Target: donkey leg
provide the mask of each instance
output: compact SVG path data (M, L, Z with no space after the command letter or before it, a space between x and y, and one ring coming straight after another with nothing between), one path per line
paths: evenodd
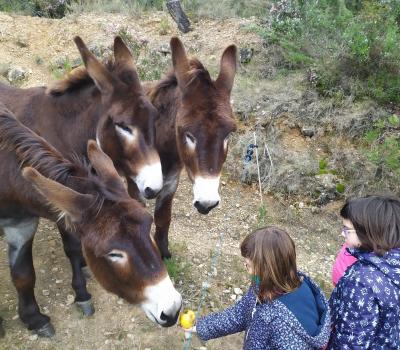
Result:
M2 323L3 325L3 320L0 316L0 338L4 337L5 333L4 330Z
M48 316L42 314L36 301L34 293L34 288L36 279L32 257L32 247L33 239L39 221L38 218L30 218L15 224L3 227L6 240L9 246L9 262L11 271L11 275L13 282L18 294L18 311L20 319L26 324L29 330L32 330L40 336L47 337L53 336L55 332Z
M84 270L82 268L86 267L86 263L82 253L81 242L61 224L57 224L60 233L62 238L65 253L70 261L72 269L72 287L75 293L75 302L78 308L82 311L85 316L93 315L94 309L91 299L91 294L87 290L85 274Z
M171 258L171 254L168 248L168 236L169 228L171 220L172 202L175 193L177 188L179 179L179 175L175 175L167 178L164 184L163 188L157 198L156 203L154 217L156 227L155 236L154 237L163 259L167 259Z

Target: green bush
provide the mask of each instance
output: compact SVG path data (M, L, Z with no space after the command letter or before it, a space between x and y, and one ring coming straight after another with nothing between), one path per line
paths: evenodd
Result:
M275 0L270 8L270 15L265 19L265 23L251 28L265 40L267 46L278 45L283 49L282 62L279 66L287 69L310 68L314 73L312 83L322 95L338 98L349 96L359 99L370 97L381 103L400 103L400 1L391 0Z
M61 18L66 15L73 0L29 0L25 1L21 0L0 0L0 11L11 12L15 12L34 16L54 18Z
M364 153L369 160L385 170L392 173L396 178L400 179L400 119L398 115L395 114L379 120L374 123L372 128L365 133L362 140L362 145Z

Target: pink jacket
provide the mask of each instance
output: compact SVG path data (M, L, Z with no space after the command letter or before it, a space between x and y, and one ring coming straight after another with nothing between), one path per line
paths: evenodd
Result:
M337 256L334 264L332 270L332 281L335 287L339 280L344 274L348 267L352 265L357 259L350 254L346 249L348 246L344 243Z

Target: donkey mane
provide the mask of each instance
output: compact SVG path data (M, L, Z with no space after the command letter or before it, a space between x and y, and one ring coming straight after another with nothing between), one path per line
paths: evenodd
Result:
M72 91L78 90L87 86L93 84L93 80L89 75L85 67L83 66L79 66L64 76L64 78L53 83L47 88L46 93L55 96L59 96Z
M70 92L76 91L91 85L94 85L94 81L90 76L85 66L79 66L68 73L61 79L53 83L47 87L46 93L53 96L60 96ZM104 63L109 72L113 73L116 69L117 65L110 59Z
M35 168L45 176L57 182L65 183L68 176L72 174L81 173L85 169L68 161L53 147L49 144L41 137L22 124L8 111L1 110L0 115L0 149L3 149L14 152L21 163L21 167L26 166L31 166Z
M208 71L198 59L193 58L189 60L190 71L189 72L189 84L191 84L194 80L201 79L206 82L211 84L212 82L211 78ZM154 101L159 92L165 89L175 88L178 85L176 76L173 70L170 70L165 77L154 86L151 90L149 94L150 100Z

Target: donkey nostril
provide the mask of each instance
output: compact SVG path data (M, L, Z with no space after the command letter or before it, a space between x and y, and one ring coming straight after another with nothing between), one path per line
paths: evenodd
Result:
M219 201L205 203L205 204L199 201L195 201L194 204L195 208L202 214L207 214L214 208L219 204Z
M162 324L163 327L169 327L175 325L178 319L179 314L179 310L175 315L169 316L167 315L163 312L161 312L160 319L166 323Z
M150 187L146 187L144 193L145 191L145 197L149 199L151 199L155 197L157 193L152 189Z

